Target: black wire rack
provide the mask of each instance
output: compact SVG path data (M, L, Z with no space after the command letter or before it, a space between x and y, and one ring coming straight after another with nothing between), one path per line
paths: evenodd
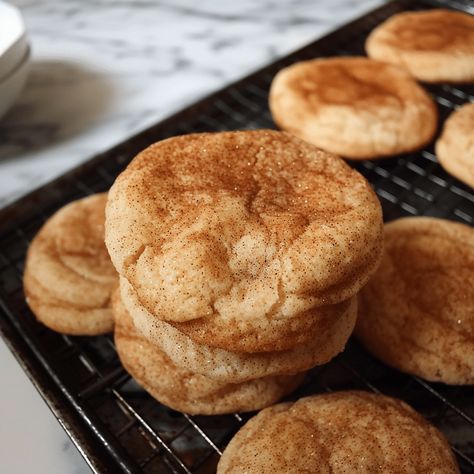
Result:
M368 33L383 20L400 11L431 8L440 2L399 0L387 4L320 40L220 91L90 161L0 212L0 328L4 339L62 425L95 472L132 473L211 473L228 441L250 415L188 416L162 406L136 385L120 365L111 337L69 337L52 332L36 322L26 304L22 288L22 273L27 246L44 221L56 210L71 200L108 189L117 175L137 152L154 142L169 136L191 132L274 127L267 105L267 95L271 80L279 69L296 61L317 57L340 55L364 55L363 43ZM356 388L385 393L405 400L445 433L453 448L463 472L474 472L474 387L455 387L432 383L393 370L374 359L354 340L350 340L345 351L328 364L310 371L302 387L290 396L291 400L313 393ZM444 172L438 164L431 145L421 151L389 159L357 163L355 167L372 183L382 203L386 220L409 215L426 215L442 217L474 225L474 197L472 190ZM440 125L455 108L474 99L473 86L440 85L427 87L439 107ZM473 13L474 7L471 1L457 0L441 4Z

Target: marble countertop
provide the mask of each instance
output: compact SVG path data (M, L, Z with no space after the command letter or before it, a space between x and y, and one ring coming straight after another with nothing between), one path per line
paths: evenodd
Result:
M383 0L243 0L237 2L210 0L86 0L17 0L12 2L23 10L32 49L32 60L29 80L15 107L0 122L0 208L89 158L191 103L201 97L298 48L350 20L381 4ZM0 340L0 362L8 390L0 390L0 455L2 472L22 473L31 471L31 460L35 459L35 473L82 473L90 471Z

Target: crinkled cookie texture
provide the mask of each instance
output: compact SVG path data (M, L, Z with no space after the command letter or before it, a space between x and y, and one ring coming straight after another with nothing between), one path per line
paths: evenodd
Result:
M367 39L366 44L366 51L371 58L392 63L404 68L417 79L428 82L474 82L474 16L469 14L445 9L433 9L427 11L399 13L393 16L374 29Z
M267 130L195 134L171 138L154 144L138 155L117 179L109 193L106 216L106 243L116 268L134 287L141 302L156 318L176 323L194 320L199 320L207 329L216 317L227 322L292 318L315 306L335 304L350 298L363 286L378 265L382 244L382 221L380 204L366 180L337 157L322 151L288 134Z
M474 384L474 229L466 225L435 218L403 218L387 224L385 230L385 255L377 272L359 295L359 313L356 331L358 337L372 354L389 365L408 373L417 375L425 379L453 384Z
M335 325L342 315L346 314L353 302L351 298L337 304L312 308L295 316L287 317L280 315L275 317L254 319L249 318L241 319L236 316L232 318L223 318L217 315L210 320L200 319L180 323L172 322L169 323L198 343L235 352L250 353L266 353L291 349L297 346L311 344L318 340L322 341ZM153 325L156 318L148 318L148 325Z
M454 456L444 436L410 407L401 401L381 395L354 391L346 391L303 398L294 403L283 403L264 409L242 427L226 448L218 465L217 474L329 473L338 474L357 474L380 473L403 474L411 473L424 474L454 474L459 472Z
M235 352L197 343L168 323L154 318L140 303L132 286L121 276L120 281L121 298L137 329L145 338L169 357L176 366L205 376L221 382L236 383L263 377L288 374L295 374L319 365L326 363L343 350L355 326L357 311L357 298L353 297L343 313L336 317L331 326L323 333L314 338L310 343L282 351L259 353L249 353Z
M108 196L104 193L87 197L73 202L60 209L46 222L32 241L27 254L24 276L24 289L28 305L39 320L48 327L62 333L74 335L94 335L110 332L113 328L113 315L110 306L111 293L118 283L117 274L113 266L104 243L105 204Z
M438 160L444 169L456 178L474 188L474 103L469 103L464 105L451 114L445 122L441 136L437 141L435 149Z
M304 378L304 374L285 376L269 377L241 383L224 383L215 381L182 368L178 368L161 350L144 339L136 330L132 320L120 300L118 292L113 298L113 307L116 325L114 335L117 352L121 361L125 368L147 392L160 402L176 410L191 414L203 414L207 415L251 411L271 405L296 388Z
M407 72L392 65L361 57L341 57L337 58L311 60L297 63L282 70L275 76L270 89L269 103L274 121L281 128L325 150L352 159L373 159L408 152L421 148L433 138L437 125L437 109L429 96Z

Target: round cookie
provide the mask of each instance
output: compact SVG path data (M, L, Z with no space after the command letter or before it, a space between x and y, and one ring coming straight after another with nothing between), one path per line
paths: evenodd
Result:
M413 77L426 82L474 82L474 16L469 14L445 9L433 9L427 11L399 13L391 17L372 31L366 42L366 52L371 58L395 64L406 69Z
M270 91L269 104L274 121L281 128L325 150L355 160L379 158L417 150L432 140L437 126L437 110L429 95L404 71L394 66L362 57L340 57L299 62L280 71L273 80Z
M176 410L190 414L198 414L207 415L251 411L256 410L274 403L295 389L302 381L305 374L271 377L240 383L226 383L218 382L178 367L158 348L147 341L137 332L130 317L122 303L118 293L113 299L113 306L115 318L115 330L114 335L117 352L122 363L125 368L145 390L161 403Z
M404 372L417 375L427 380L444 382L450 384L474 384L474 229L469 226L440 219L415 217L400 219L387 224L385 230L385 255L377 272L359 295L359 310L356 335L373 355L388 364Z
M218 464L217 474L325 473L344 474L389 473L393 474L424 473L454 474L460 471L445 437L403 401L367 392L347 391L302 398L294 403L282 403L262 410L241 428L227 446Z
M248 322L257 328L268 319L291 319L316 306L336 304L352 297L368 279L378 264L382 246L382 224L380 204L366 180L337 157L324 152L286 133L260 130L236 132L195 134L171 138L157 143L140 153L117 179L109 193L106 223L106 242L115 267L134 287L141 303L157 318L177 324L193 320L195 335L199 324L209 333L216 318L229 323L237 321ZM257 340L245 350L259 351Z
M446 121L440 138L437 140L435 148L438 160L444 169L456 178L474 188L474 103L469 103L464 105L451 114Z
M38 320L55 331L73 335L94 335L110 332L113 328L113 316L110 304L111 293L118 283L117 274L110 260L104 241L105 204L108 196L104 193L87 197L73 202L60 209L46 222L32 241L27 254L24 275L24 290L28 304Z
M346 343L352 332L355 325L357 310L357 298L353 297L345 312L340 315L326 331L307 344L298 346L284 351L261 353L238 353L197 343L168 323L155 319L152 325L148 324L151 318L150 313L140 304L132 287L122 276L120 282L121 298L137 329L145 338L162 351L178 366L221 382L241 382L266 376L298 373L316 366L326 363L343 350Z

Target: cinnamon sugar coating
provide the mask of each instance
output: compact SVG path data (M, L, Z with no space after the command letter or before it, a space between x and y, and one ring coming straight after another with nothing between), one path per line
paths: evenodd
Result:
M459 472L458 466L447 442L443 435L406 404L399 400L368 392L346 391L303 398L294 403L283 403L264 409L241 428L225 449L217 468L217 474L329 473L338 474L374 474L379 473L404 474L410 473L425 474L454 474Z
M435 148L437 158L443 168L449 173L461 181L474 188L474 103L467 103L462 106L453 112L445 122L442 133L436 144Z
M177 367L160 349L144 339L135 327L117 292L113 298L113 305L115 320L115 331L114 335L117 352L124 367L148 393L160 402L176 410L190 414L218 414L251 411L259 409L272 404L297 387L304 378L304 373L293 375L269 377L238 383L225 383L216 381L195 373L187 369Z
M357 298L353 297L345 309L324 332L316 335L310 342L281 351L252 353L235 352L198 343L168 323L152 317L148 311L139 303L134 288L121 276L120 281L121 298L137 329L145 338L169 357L176 366L205 376L220 382L235 383L273 375L295 374L327 362L343 350L354 328L357 314Z
M428 82L474 82L474 15L446 9L434 9L425 11L400 13L393 16L374 29L367 39L366 44L366 51L371 58L392 63L404 68L417 79Z
M401 218L385 226L385 254L379 269L359 295L359 312L356 335L373 355L397 369L429 380L455 384L474 384L474 229L466 225L445 220L425 217Z
M382 224L380 204L365 179L336 156L324 152L286 133L260 130L255 131L197 134L171 138L157 143L140 153L117 179L109 193L106 226L106 243L116 268L133 286L140 302L155 319L173 323L176 328L207 344L232 344L236 331L247 328L254 330L271 327L267 321L290 321L315 307L337 304L349 299L363 286L378 264L382 245ZM249 337L232 348L251 352L274 349L263 339ZM211 337L226 327L230 329L218 342Z
M118 284L117 274L110 260L104 241L105 204L108 196L104 193L87 197L73 202L60 209L46 222L32 241L27 253L24 276L24 288L28 305L42 323L59 332L75 335L94 335L109 332L113 329L113 317L110 305L111 292Z

